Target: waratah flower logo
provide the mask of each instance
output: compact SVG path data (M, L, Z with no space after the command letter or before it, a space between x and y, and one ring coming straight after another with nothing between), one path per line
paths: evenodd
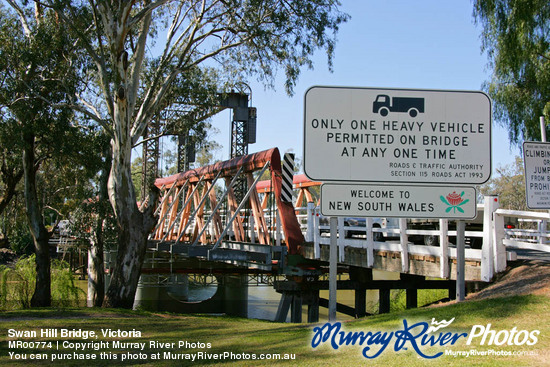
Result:
M455 192L448 194L445 198L442 194L440 197L441 201L449 206L446 210L446 213L449 213L452 209L455 214L457 210L461 213L464 213L464 210L460 207L470 201L469 200L469 199L464 200L462 197L464 194L464 190L460 195Z

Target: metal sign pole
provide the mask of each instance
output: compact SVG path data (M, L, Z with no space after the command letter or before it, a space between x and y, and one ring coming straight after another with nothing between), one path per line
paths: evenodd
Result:
M541 138L541 142L547 142L546 131L545 117L544 116L540 116L540 120ZM546 228L543 229L546 230ZM550 209L549 212L550 214Z
M542 142L546 142L546 133L545 120L544 116L540 116L540 120L541 136L541 140Z
M329 269L329 302L328 313L329 321L336 321L337 287L337 217L330 217L330 246Z
M456 245L457 249L457 260L456 283L456 295L457 301L463 301L465 298L465 223L462 219L457 222L457 229L456 227L457 235L456 237L457 241Z

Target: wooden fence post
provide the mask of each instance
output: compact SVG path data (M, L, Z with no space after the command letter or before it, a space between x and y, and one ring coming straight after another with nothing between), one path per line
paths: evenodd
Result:
M404 218L400 218L399 220L400 236L401 252L402 272L406 274L409 270L409 266L408 245L407 224L407 220Z
M440 233L439 237L440 249L441 253L440 254L440 278L449 278L449 265L448 242L448 219L440 219L439 222Z
M346 237L346 230L344 229L345 225L343 217L338 217L337 224L338 222L338 237L337 241L338 245L338 258L340 262L343 262L345 257L344 250L344 246L345 246L344 242Z
M374 264L374 256L373 249L374 245L373 240L374 236L372 231L373 227L373 219L372 217L368 217L367 219L366 217L366 240L365 245L366 243L367 261L367 267L372 268Z
M308 242L312 242L313 240L313 232L314 228L313 224L314 218L314 208L315 206L313 202L308 202L307 205L307 218L306 222L307 224L305 240Z
M314 219L314 234L313 232L314 239L313 237L314 243L314 258L316 259L320 259L320 221L318 209L315 210Z
M483 239L481 262L481 280L488 282L494 277L494 251L493 224L494 226L493 217L493 213L498 207L498 196L485 196L484 201Z
M505 237L504 218L503 216L497 213L498 205L498 201L493 201L495 205L493 215L493 240L494 262L494 272L497 273L506 270L507 260L506 248L503 241Z
M547 220L541 219L538 223L539 238L538 241L539 244L545 244L546 242L547 224Z

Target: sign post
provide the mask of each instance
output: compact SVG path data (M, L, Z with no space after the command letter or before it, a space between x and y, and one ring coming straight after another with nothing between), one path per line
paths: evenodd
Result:
M541 140L542 142L546 142L547 141L546 136L546 127L545 120L544 116L540 116L539 120L540 122L541 136Z
M329 321L336 321L337 301L337 217L330 217L330 243L329 266L329 304L328 311Z
M465 298L465 222L462 220L457 220L457 244L456 242L457 249L457 263L456 286L456 297L458 301L463 301Z

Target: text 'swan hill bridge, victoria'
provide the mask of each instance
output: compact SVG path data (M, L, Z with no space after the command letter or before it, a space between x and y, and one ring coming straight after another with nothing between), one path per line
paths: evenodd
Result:
M327 279L330 238L317 204L319 182L312 182L302 175L292 176L293 167L291 163L282 164L279 150L275 148L158 179L154 183L161 189L162 197L157 209L159 220L150 238L136 303L143 307L176 312L218 312L245 316L248 287L252 282L272 285L281 295L276 321L285 321L290 310L292 322L301 322L303 305L308 305L308 322L318 321L320 306L327 306L328 300L319 297L319 290L328 289ZM455 226L453 221L440 219L415 225L413 220L395 219L396 226L388 226L386 218L367 218L359 223L339 217L337 242L338 252L338 288L355 291L355 308L338 304L338 311L360 317L366 314L366 290L373 289L379 290L379 312L390 311L390 289L405 289L407 307L417 307L417 289L449 289L449 297L454 298L456 269ZM499 209L498 196L486 196L478 207L478 216L466 230L467 240L465 277L468 282L489 282L517 255L510 248L519 248L550 252L546 230L549 213L522 212ZM193 303L181 302L193 282L218 284L216 292L206 301ZM400 280L373 280L373 269L400 273ZM244 178L247 183L245 193L234 190L235 182ZM175 293L183 296L176 300Z

